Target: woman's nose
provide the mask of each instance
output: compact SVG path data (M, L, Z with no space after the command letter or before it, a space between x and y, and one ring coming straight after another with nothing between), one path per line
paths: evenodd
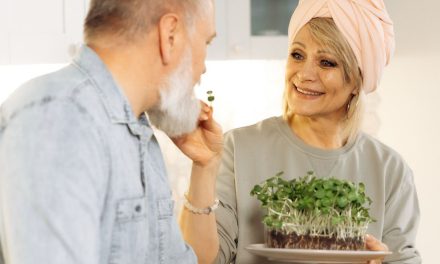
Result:
M299 69L297 73L299 80L299 81L304 82L309 81L313 81L316 79L317 73L316 65L312 62L311 61L307 61L303 63L301 68Z

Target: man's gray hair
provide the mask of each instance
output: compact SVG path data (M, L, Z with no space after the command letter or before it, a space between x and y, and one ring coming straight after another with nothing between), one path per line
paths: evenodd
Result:
M113 36L117 36L129 41L144 33L149 31L153 26L157 24L162 16L168 12L178 12L184 16L189 30L191 31L194 25L194 19L205 14L210 0L91 0L90 7L84 26L84 34L86 43L92 42L95 37L104 34L109 34Z

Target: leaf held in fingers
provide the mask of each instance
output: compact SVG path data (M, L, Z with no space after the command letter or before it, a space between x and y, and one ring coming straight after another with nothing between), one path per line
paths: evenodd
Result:
M210 90L206 92L207 94L207 99L209 102L213 102L215 98L214 94L213 96L213 91Z

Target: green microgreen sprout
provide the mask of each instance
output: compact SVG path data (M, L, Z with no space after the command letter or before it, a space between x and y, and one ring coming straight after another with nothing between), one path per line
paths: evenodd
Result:
M268 179L259 185L255 185L250 194L258 199L267 212L263 220L264 225L270 230L275 230L287 232L287 233L294 232L300 235L308 234L330 236L335 235L339 238L344 239L348 237L364 237L368 224L375 221L369 214L369 207L373 201L365 194L365 185L362 183L356 184L349 181L333 178L317 178L314 172L310 171L304 177L288 180L282 178L283 172L279 172L275 176Z
M206 92L207 94L207 99L209 103L209 104L212 108L212 102L214 101L215 97L213 94L213 91L210 90Z

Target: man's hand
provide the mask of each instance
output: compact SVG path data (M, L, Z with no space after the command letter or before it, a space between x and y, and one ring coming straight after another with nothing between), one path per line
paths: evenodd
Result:
M177 138L171 138L177 147L196 164L200 166L206 166L212 162L220 159L222 148L223 150L223 133L220 126L213 118L213 109L204 103L202 102L202 107L197 128L192 132Z
M375 236L368 235L366 237L366 248L367 250L378 251L387 251L390 249L388 249L387 245L386 245L374 237ZM372 260L367 262L367 264L381 264L383 260L383 258L380 259L374 260Z

